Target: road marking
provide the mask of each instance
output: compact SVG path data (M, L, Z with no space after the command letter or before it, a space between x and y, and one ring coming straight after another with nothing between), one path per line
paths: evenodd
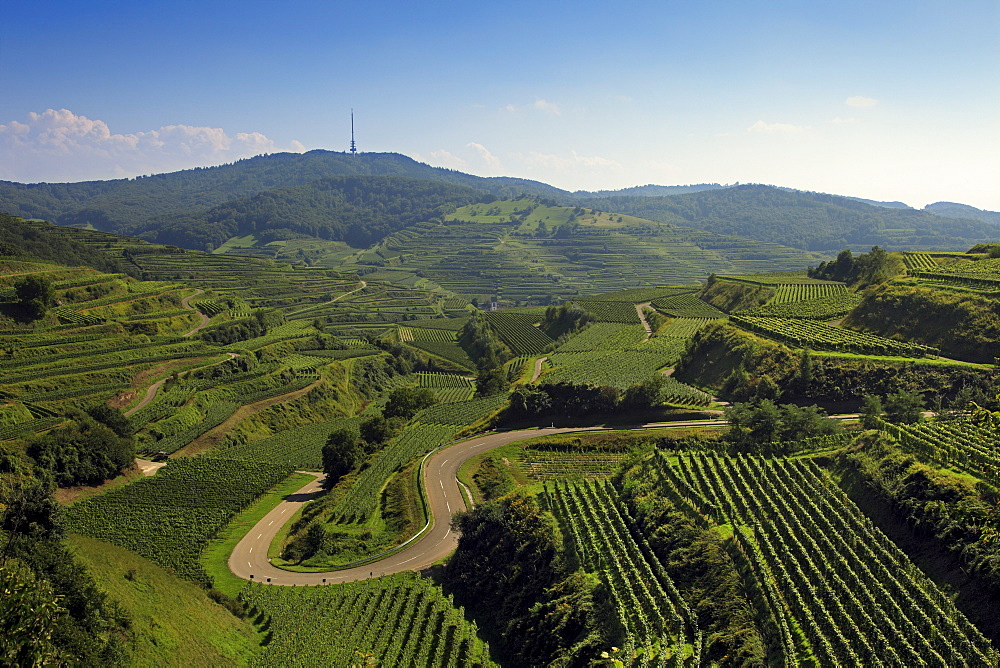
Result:
M449 460L450 459L446 459L442 461L442 466L448 462Z
M272 525L273 524L273 520L269 522L268 526Z
M400 563L400 565L407 563L416 559L417 558L419 557L415 556L413 557Z
M250 547L249 549L249 553L252 553L252 549L254 548Z
M439 480L439 484L442 490L444 489L443 483L444 482Z
M446 502L447 509L450 515L451 511L450 503L446 501Z
M252 567L251 561L250 563L248 560L248 566L251 567Z
M262 535L263 534L259 534L258 537L258 539L260 539Z

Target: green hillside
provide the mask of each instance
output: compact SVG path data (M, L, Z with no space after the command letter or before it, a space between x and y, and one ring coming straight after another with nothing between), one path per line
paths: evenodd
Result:
M215 210L238 231L215 254L93 230L7 219L0 248L0 663L73 665L996 665L1000 628L999 376L989 352L1000 347L1000 262L987 245L969 253L865 253L849 260L870 271L856 284L811 278L804 268L819 258L803 250L537 198L485 199L463 188L397 177L339 177L240 200ZM274 219L301 215L302 224L338 228L337 210L387 228L390 235L365 250L317 237L280 239ZM249 559L269 561L276 578L334 577L329 570L360 564L360 581L322 586L273 587ZM429 568L409 541L429 526L458 549ZM259 575L250 583L225 570L235 544L245 536L253 546L247 564ZM328 485L300 507L296 470L328 473ZM457 477L477 502L471 513L456 514L458 496L436 496ZM436 210L439 194L473 197L455 210Z
M692 284L714 273L735 273L798 268L817 259L813 254L776 244L757 242L590 209L547 205L533 198L465 206L439 221L422 222L394 234L343 268L363 272L371 266L411 273L471 299L483 301L499 292L502 304L541 303L639 286Z
M850 198L796 191L761 185L744 185L666 197L613 197L586 201L587 205L667 223L706 230L719 234L736 235L814 251L837 251L846 247L863 250L876 245L892 250L963 250L977 243L996 237L996 227L980 220L947 218L923 211L873 206Z
M39 218L65 225L90 225L104 231L133 231L155 220L206 210L232 200L251 197L266 191L305 184L336 176L402 176L468 187L500 197L523 195L561 196L568 194L545 184L514 178L483 178L425 165L402 155L390 153L369 153L358 155L319 150L300 154L284 153L259 156L216 167L200 168L130 179L76 183L30 184L0 182L0 211L26 218Z

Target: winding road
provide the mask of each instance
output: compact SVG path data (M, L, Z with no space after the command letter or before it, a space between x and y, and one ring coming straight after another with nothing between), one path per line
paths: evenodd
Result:
M271 565L267 557L268 549L281 528L304 503L317 497L322 488L322 474L314 474L318 478L289 496L257 523L237 545L229 559L229 569L240 578L287 586L343 583L405 571L422 570L452 553L458 544L458 535L451 530L450 518L456 513L466 509L465 499L459 489L458 470L470 458L489 450L522 440L561 433L588 431L605 431L640 428L671 428L725 425L721 420L696 420L670 423L654 423L635 426L544 428L486 434L436 451L424 463L424 480L427 500L433 523L429 530L405 548L378 561L355 567L336 571L309 573L292 572Z
M209 324L210 317L205 314L198 311L198 315L200 316L200 322L193 329L182 335L183 338L189 338ZM181 306L185 309L197 311L196 307L190 306L190 299L206 292L202 289L198 288L195 293L186 297L181 300Z

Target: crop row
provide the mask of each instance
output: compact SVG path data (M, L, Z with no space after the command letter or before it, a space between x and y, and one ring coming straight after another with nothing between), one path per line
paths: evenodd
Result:
M544 383L555 383L563 381L570 383L613 386L623 390L656 377L658 370L676 361L678 355L673 350L661 348L648 348L650 349L621 351L611 354L607 352L557 353L550 356L550 361L555 367L544 374L540 380ZM685 394L687 386L668 378L667 382L677 391L678 396ZM692 389L691 400L695 403L701 403L703 394Z
M597 322L591 325L562 345L555 352L560 353L598 351L602 350L611 351L623 350L636 348L646 338L646 331L639 325L629 325Z
M454 331L435 329L429 329L405 327L400 326L398 329L398 334L400 342L411 342L415 341L430 342L453 342L457 339Z
M534 325L540 319L535 315L502 311L494 311L486 314L487 320L500 337L516 355L527 355L540 353L553 343L553 339Z
M184 577L210 585L211 581L197 560L208 541L236 515L269 489L289 475L291 468L257 462L215 458L186 458L172 460L153 477L145 478L75 504L67 510L67 517L72 531L110 542L135 552Z
M936 348L919 344L894 340L871 334L828 325L814 321L801 319L745 316L732 316L730 321L745 329L766 336L800 348L822 349L866 355L880 355L914 357L921 357L938 352Z
M685 339L693 337L696 332L711 321L706 318L674 318L657 332L655 338L664 338Z
M248 442L227 440L203 456L210 458L243 459L275 463L281 466L298 470L322 470L322 449L331 433L340 429L356 430L362 418L340 418L296 428L284 430L266 438Z
M733 524L735 540L774 618L787 663L804 654L811 654L820 665L994 665L999 657L981 633L956 609L951 599L920 571L811 461L800 459L766 459L749 456L681 455L675 467L659 459L661 481L692 508L715 522Z
M257 583L248 585L239 596L253 614L264 618L272 639L253 661L258 666L299 666L303 665L354 666L376 665L427 668L443 666L494 666L486 643L479 638L476 623L467 621L462 610L432 582L413 573L404 573L342 585L311 587L275 587Z
M437 373L425 372L417 372L418 381L420 387L433 388L463 388L470 389L474 387L474 383L470 378L456 374Z
M574 302L593 315L598 322L603 322L629 324L640 324L640 319L634 303L629 301L593 301L578 300Z
M831 320L845 315L859 305L863 299L863 294L854 292L842 291L837 295L795 302L777 303L773 302L759 307L739 312L743 316L763 316L785 318L800 318L814 320Z
M618 620L625 632L624 655L630 657L638 654L644 657L643 665L682 665L685 659L692 665L699 665L703 638L696 617L687 605L673 581L642 535L632 533L628 527L633 523L617 494L606 482L585 481L578 483L552 483L545 486L546 503L557 518L565 535L569 537L576 560L586 571L598 573L608 588Z
M903 262L908 270L935 270L941 268L931 255L927 253L911 252L906 252L902 254Z
M778 285L774 287L774 294L769 303L774 304L779 304L791 302L798 302L815 299L833 297L846 293L848 290L846 285L841 283L809 283L804 284Z
M995 432L967 421L953 422L942 422L934 421L900 426L883 421L880 428L895 437L903 447L926 461L967 472L995 486L1000 488L1000 452L996 447L997 437Z
M719 319L727 316L723 312L692 294L682 294L653 300L652 305L667 314L674 317Z
M519 465L534 480L542 481L568 479L589 479L606 478L614 472L628 456L628 452L560 452L548 450L523 449L519 455Z
M457 343L445 342L414 341L411 345L415 348L422 350L452 362L469 369L475 369L475 364L464 350Z
M349 494L338 503L333 514L343 522L363 522L378 510L379 496L386 482L393 474L418 457L449 441L458 429L453 425L431 424L418 423L409 427L382 449L375 454L351 486Z

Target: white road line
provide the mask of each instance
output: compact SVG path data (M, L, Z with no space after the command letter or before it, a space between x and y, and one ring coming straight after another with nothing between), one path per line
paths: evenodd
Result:
M259 534L258 537L259 540L262 536L262 534Z
M249 553L252 553L252 549L254 548L250 547L249 549Z
M272 525L273 524L273 520L269 522L268 526Z
M447 509L450 515L451 511L450 503L446 501L446 502Z
M443 483L444 482L439 480L439 484L442 490L444 489Z

